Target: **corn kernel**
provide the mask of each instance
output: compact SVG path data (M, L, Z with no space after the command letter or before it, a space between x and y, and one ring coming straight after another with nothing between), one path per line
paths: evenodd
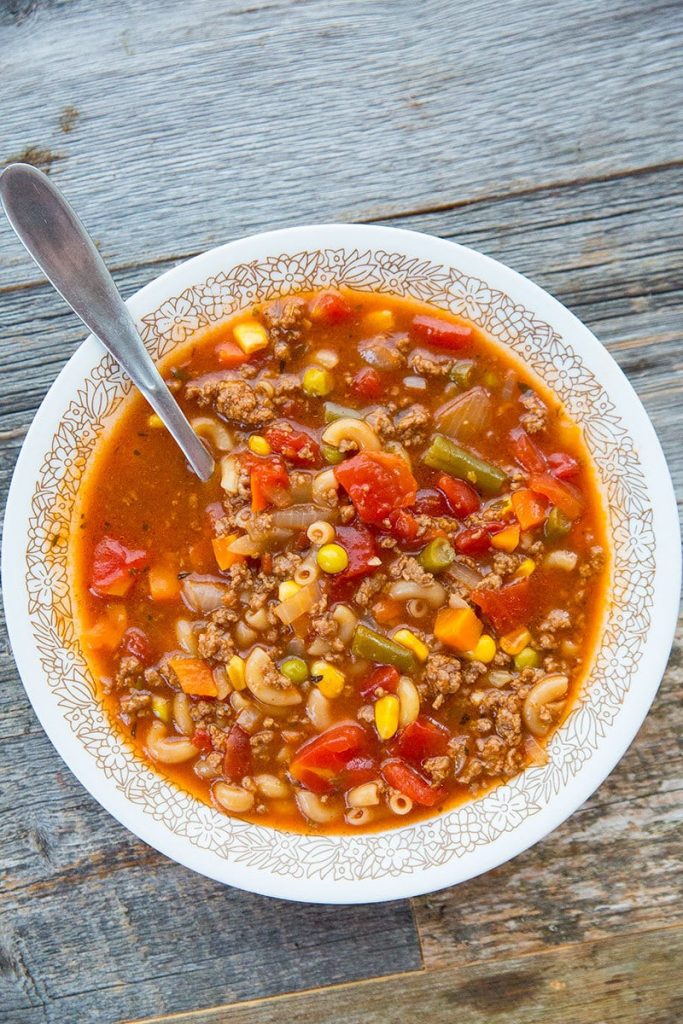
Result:
M318 688L323 695L329 699L333 699L337 697L342 693L345 682L345 675L332 665L324 661L320 660L313 663L311 667L311 676L317 683Z
M154 716L163 722L169 724L172 717L171 702L166 698L156 695L152 695L152 709Z
M467 652L466 656L472 660L479 661L485 664L489 664L494 659L496 652L496 644L491 635L483 634L479 639L476 645L471 651Z
M395 321L393 312L388 309L377 309L366 314L363 318L363 325L366 330L374 332L389 332L393 330Z
M527 668L534 668L538 667L540 659L537 651L530 647L525 647L514 659L515 666L520 672Z
M379 735L382 740L388 740L395 734L398 728L400 707L400 703L398 697L393 694L387 694L376 701L374 708L375 725Z
M278 589L278 599L282 602L295 595L301 588L295 581L290 579L291 580L286 580L280 583Z
M236 325L233 329L233 335L235 340L245 354L249 355L268 346L268 336L264 327L256 321L249 320Z
M403 628L395 632L392 637L394 641L411 650L419 660L424 663L429 655L429 648L425 643L410 630Z
M261 456L266 456L270 454L272 449L267 440L262 435L250 435L248 442L248 448L254 453Z
M148 418L148 426L153 429L159 429L164 427L164 424L160 417L155 413L152 413Z
M341 545L333 543L325 544L318 550L316 558L317 563L322 570L327 573L332 574L340 573L347 568L349 561L347 552Z
M513 656L518 654L531 643L531 635L525 627L519 627L519 628L507 634L500 639L500 648L507 654Z
M325 368L309 367L304 373L302 381L302 386L305 394L314 397L322 397L328 394L333 390L334 382L332 375Z
M238 691L242 690L246 687L245 670L245 662L243 658L238 655L233 655L230 659L227 665L227 671L228 677L234 689Z
M519 544L520 536L520 529L519 525L510 525L491 537L491 544L495 549L510 553L514 551Z
M534 571L536 567L536 564L534 560L530 558L525 558L513 575L513 578L518 579L524 578L530 576Z

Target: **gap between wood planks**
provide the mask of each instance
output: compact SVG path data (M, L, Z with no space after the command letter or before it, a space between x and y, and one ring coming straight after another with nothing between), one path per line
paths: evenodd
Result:
M585 989L597 1013L585 1017L586 1024L616 1019L617 1011L622 1022L655 1024L678 1020L676 983L666 964L675 961L676 951L683 952L683 927L666 926L614 938L572 943L506 960L504 964L473 962L462 968L429 968L199 1009L130 1020L123 1024L259 1024L288 1019L292 1024L307 1021L323 1024L340 1023L339 1010L345 1008L344 1021L398 1022L411 1013L410 1004L418 1001L434 1024L452 1022L456 1005L459 1024L484 1024L495 1014L505 1012L504 1021L532 1023L546 1020L546 1015L569 1010L573 1016L556 1016L556 1020L577 1022L573 971L583 969L583 980L590 971L593 977ZM615 981L630 987L624 998L633 1002L634 1017L622 1003L622 993L612 986ZM650 999L647 1018L640 1015L646 993ZM663 944L673 956L671 962L661 955ZM667 981L671 988L671 1000L667 991Z
M465 197L445 203L430 205L414 209L394 211L388 208L379 208L357 217L351 217L341 223L364 224L374 224L378 221L401 220L473 206L506 201L534 195L577 188L679 169L683 166L683 158L664 162L619 169L601 174L586 175L571 179L560 179L507 190ZM116 273L139 267L187 261L204 250L192 250L184 253L175 253L160 255L152 259L108 264L109 270ZM0 286L0 295L42 287L46 282L42 279Z

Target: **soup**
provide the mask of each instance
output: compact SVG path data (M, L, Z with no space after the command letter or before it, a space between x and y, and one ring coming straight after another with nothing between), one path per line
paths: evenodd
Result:
M420 303L383 295L328 290L271 300L197 335L160 366L168 384L216 459L216 473L205 485L194 476L156 415L134 394L101 442L80 495L70 548L81 639L112 721L146 761L222 812L284 829L339 831L386 829L442 811L547 760L545 743L572 706L590 662L604 607L607 570L602 503L582 437L554 397L506 350L471 324Z

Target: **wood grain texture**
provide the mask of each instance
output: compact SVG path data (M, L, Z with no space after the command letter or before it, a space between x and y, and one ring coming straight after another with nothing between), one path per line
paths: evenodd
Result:
M229 0L218 5L211 0L139 0L128 4L74 0L69 3L17 0L3 6L0 59L11 87L11 102L4 102L0 164L32 147L76 205L110 263L125 265L186 254L253 231L320 220L363 220L538 187L539 183L565 182L681 160L683 108L671 99L683 92L683 7L670 0L620 0L606 5L587 0L551 4L538 0L454 4L447 0L358 0L350 5L319 0ZM0 286L37 278L33 267L4 231L0 236ZM68 107L80 114L67 134L61 125Z
M531 957L511 956L495 969L486 964L462 965L379 980L352 987L340 986L297 995L170 1017L157 1017L145 1024L243 1024L381 1024L403 1024L411 1020L433 1024L489 1024L500 1021L509 1024L614 1024L678 1024L683 1007L680 984L671 966L683 957L683 929L656 930L642 936L565 946L545 954Z
M683 242L683 117L681 109L683 9L679 3L512 0L505 4L358 0L350 5L311 0L192 1L11 0L0 4L0 59L6 72L0 162L22 154L50 169L92 229L126 296L187 256L245 233L314 220L376 221L433 233L477 248L526 273L575 311L608 347L634 384L663 441L679 496L683 495ZM594 797L544 843L485 877L412 903L425 957L421 960L410 904L339 909L290 905L220 887L164 859L118 826L80 787L53 750L26 702L0 621L0 1021L10 1024L99 1024L180 1013L191 1024L434 1020L470 1024L494 1021L672 1024L680 1019L676 975L665 966L681 955L680 854L683 637L680 633L659 696L633 747ZM85 332L28 262L8 229L0 232L0 508L23 437L43 395ZM319 986L332 988L259 1003L253 999ZM375 975L392 976L352 986L338 984Z

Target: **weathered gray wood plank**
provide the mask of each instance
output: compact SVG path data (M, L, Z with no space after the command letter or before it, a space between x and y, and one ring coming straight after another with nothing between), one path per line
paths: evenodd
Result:
M456 963L446 968L368 982L362 985L334 987L242 1005L219 1007L173 1017L173 1024L321 1024L403 1024L411 1020L433 1024L491 1024L494 1020L512 1024L578 1024L613 1024L676 1024L682 1009L679 979L673 965L683 956L683 930L664 929L610 941L564 946L546 954L531 957L513 956L495 968L488 964L463 965ZM143 1024L171 1024L170 1018L161 1016Z
M602 6L591 0L549 5L541 0L512 0L504 4L358 0L350 5L311 0L289 3L136 0L136 4L22 1L5 6L0 31L0 58L12 95L4 97L0 163L32 148L74 202L111 263L129 264L187 254L252 231L315 220L364 220L560 182L680 161L683 156L683 110L673 99L683 90L683 8L669 0L623 0ZM35 270L5 231L0 234L0 285L36 279ZM70 129L64 132L64 111L72 108Z

